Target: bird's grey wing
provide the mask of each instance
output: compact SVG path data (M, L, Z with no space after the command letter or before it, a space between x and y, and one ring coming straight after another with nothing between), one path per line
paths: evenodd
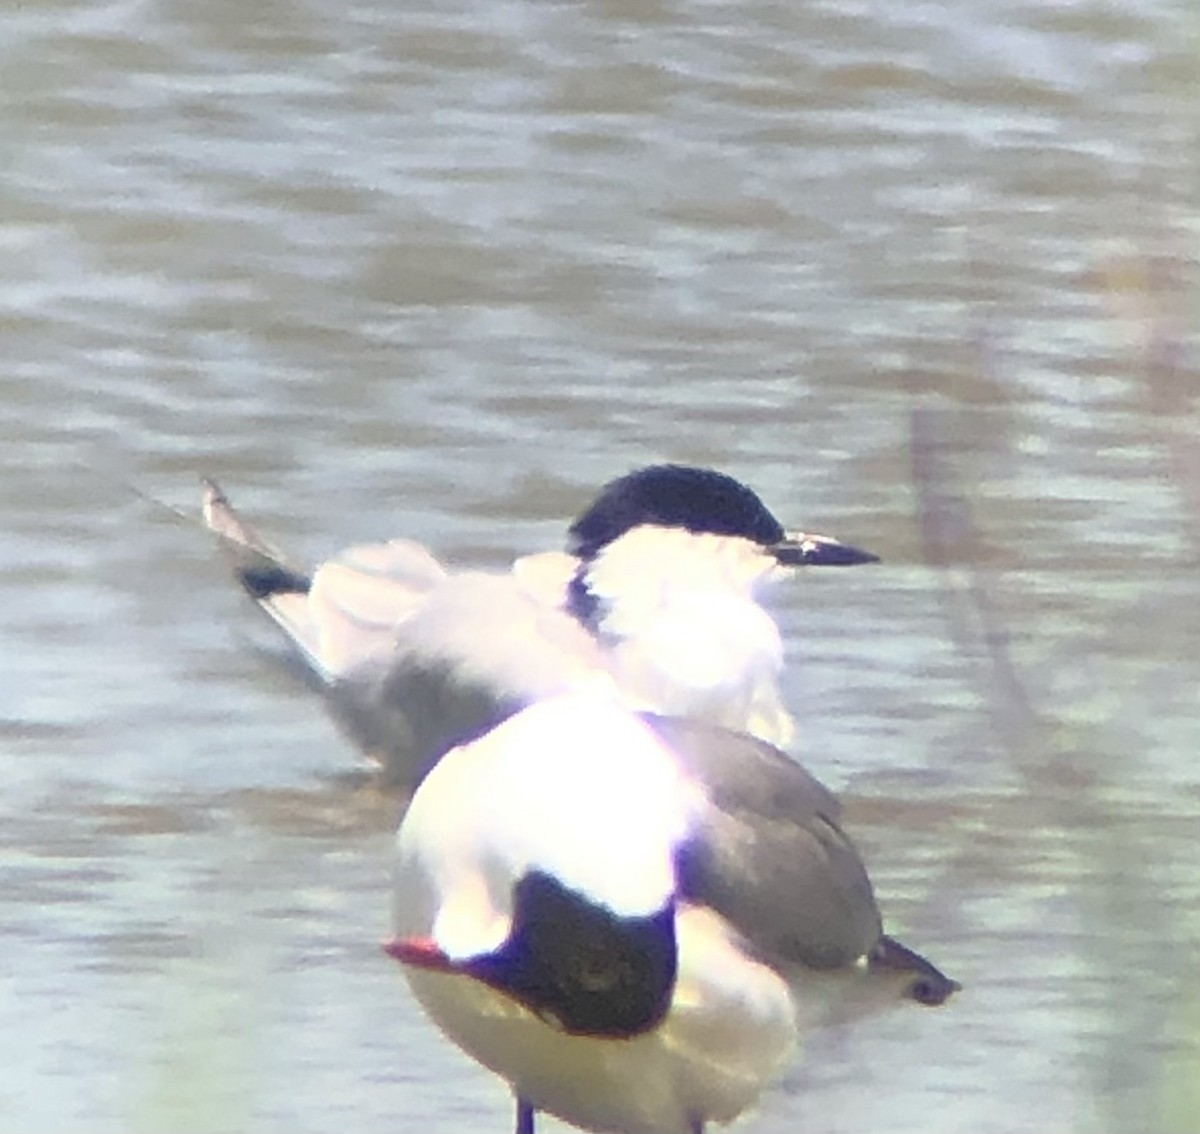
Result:
M676 864L681 896L712 907L737 929L751 948L768 959L828 970L851 964L875 947L883 930L867 872L855 848L837 824L840 808L835 797L802 768L777 749L750 736L686 719L648 715L644 717L677 755L699 787L703 798L691 836L679 847Z
M438 758L452 747L477 737L523 706L573 687L603 671L603 659L594 640L573 618L530 597L515 576L467 572L445 576L397 631L387 652L374 655L366 666L338 685L349 692L351 683L359 712L358 731L365 746L384 767L386 779L399 785L415 785Z

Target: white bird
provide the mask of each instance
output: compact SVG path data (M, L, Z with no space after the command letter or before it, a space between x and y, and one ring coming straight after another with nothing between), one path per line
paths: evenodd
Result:
M959 986L924 959L884 934L870 883L856 850L837 825L839 806L832 795L782 752L751 737L694 721L634 713L599 686L534 704L441 760L419 787L399 828L394 883L394 939L384 948L402 964L414 994L433 1021L458 1047L509 1082L517 1102L516 1134L533 1134L535 1112L544 1111L583 1129L631 1134L700 1134L709 1123L728 1123L756 1102L806 1032L894 1003L942 1004Z
M394 786L412 788L444 751L482 733L524 705L575 687L598 670L611 675L632 707L705 719L787 746L795 728L778 691L784 653L777 625L758 602L758 589L804 565L848 565L876 561L877 557L824 536L786 531L752 490L731 477L709 469L660 464L639 470L609 483L570 528L569 551L525 556L507 572L447 571L426 548L407 539L352 547L310 572L291 564L240 517L215 482L206 481L204 519L232 556L238 581L286 634L338 720Z

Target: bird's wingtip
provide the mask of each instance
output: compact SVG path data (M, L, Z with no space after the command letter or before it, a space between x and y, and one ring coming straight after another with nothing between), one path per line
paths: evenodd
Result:
M261 600L280 592L307 592L312 582L306 572L291 565L286 557L263 537L237 512L216 479L201 475L200 481L203 488L201 505L204 522L209 531L216 536L233 561L235 572L240 583L254 599Z
M199 480L203 490L203 505L206 509L215 504L221 504L228 505L228 500L222 488L216 480L201 473Z
M241 543L251 543L246 537L250 530L231 505L224 491L215 479L202 475L199 480L202 487L201 508L203 518L206 526L217 535Z

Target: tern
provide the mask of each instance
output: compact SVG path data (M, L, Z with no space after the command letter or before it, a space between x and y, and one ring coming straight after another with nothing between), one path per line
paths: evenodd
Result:
M898 1003L939 1006L961 986L885 932L865 867L838 823L838 801L788 756L758 739L703 722L632 712L612 689L595 684L527 707L482 737L445 755L418 788L397 833L392 940L384 948L400 963L426 1015L461 1049L510 1083L516 1100L516 1134L533 1134L536 1112L546 1112L585 1130L632 1134L700 1134L712 1123L727 1124L757 1102L807 1032Z
M216 482L205 481L204 521L230 554L239 583L286 635L337 720L361 749L382 768L384 783L411 791L441 755L533 702L576 687L598 671L613 677L630 707L706 720L787 747L796 728L778 690L784 651L776 622L759 603L759 591L803 566L845 566L878 561L876 556L826 536L786 530L752 490L732 477L710 469L667 464L642 468L609 483L569 528L567 551L525 555L505 573L447 569L423 545L404 539L351 547L311 571L288 560L240 516Z

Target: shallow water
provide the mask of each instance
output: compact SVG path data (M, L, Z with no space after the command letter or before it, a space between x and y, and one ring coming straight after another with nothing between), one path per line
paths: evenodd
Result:
M264 639L203 535L124 491L119 478L190 510L206 471L288 548L315 558L351 541L404 533L480 566L551 545L597 483L660 458L715 464L749 480L787 522L841 535L885 556L881 568L807 577L779 595L806 762L843 794L891 925L968 986L944 1012L901 1012L815 1041L746 1129L768 1131L1200 1130L1199 711L1200 430L1195 359L1200 27L1189 6L1116 0L1101 6L962 0L891 6L853 1L435 4L32 2L8 15L0 49L6 175L0 185L0 435L4 449L0 598L9 646L0 657L0 927L8 960L0 995L10 1045L0 1077L0 1128L27 1131L499 1130L509 1121L503 1090L427 1027L377 944L387 930L386 861L398 804L361 785L354 755L302 689L256 648Z

